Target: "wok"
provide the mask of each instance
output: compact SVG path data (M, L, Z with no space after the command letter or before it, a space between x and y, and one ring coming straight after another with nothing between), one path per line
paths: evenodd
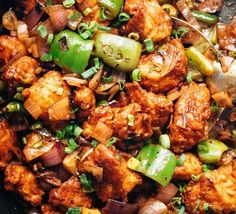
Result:
M22 202L19 198L14 195L10 193L5 191L3 185L3 176L1 172L0 174L0 184L1 182L0 189L0 214L24 214L29 213L28 208L27 210L27 205ZM230 21L235 14L236 16L236 0L223 0L223 6L222 10L220 14L220 21L223 22L230 22ZM11 8L14 8L14 1L12 0L0 0L0 17L2 17L2 14ZM1 24L0 27L0 34L2 33L1 30Z

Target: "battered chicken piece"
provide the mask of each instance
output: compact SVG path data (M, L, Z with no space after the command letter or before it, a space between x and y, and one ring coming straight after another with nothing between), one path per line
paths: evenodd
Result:
M128 90L129 97L131 101L141 105L142 111L150 115L151 116L152 124L153 127L157 127L162 128L167 122L169 118L170 114L173 110L173 106L172 102L168 100L165 96L161 95L157 95L151 92L148 92L142 89L138 83L127 83L126 86L127 92Z
M136 103L132 103L122 108L113 108L109 106L101 106L96 108L92 111L88 120L84 123L83 128L83 135L88 139L92 137L104 143L109 139L112 135L121 139L128 139L133 138L144 139L149 137L152 135L151 118L148 114L141 112L141 106ZM109 128L110 133L104 141L97 138L96 132L104 132L98 135L108 134L103 131L99 129L98 124L100 127L105 126L108 131ZM131 125L129 122L129 117L133 119L133 123Z
M207 120L209 119L211 113L210 106L210 95L209 91L205 85L206 84L202 84L190 83L192 84L182 86L180 93L181 93L180 97L179 97L174 109L174 116L173 121L170 127L171 146L174 152L180 153L191 148L198 142L208 137L208 124Z
M79 106L82 110L88 110L94 108L96 104L96 101L95 96L91 89L90 89L86 87L82 87L78 89L74 92L74 103Z
M156 92L164 92L174 88L175 87L179 86L184 79L188 70L188 60L183 46L180 40L174 39L168 43L161 46L157 52L151 53L147 55L143 55L139 62L138 67L141 71L142 78L140 84L145 88L151 91Z
M97 177L98 182L96 192L98 196L101 200L105 202L109 199L120 199L127 200L127 196L130 191L137 185L141 183L142 181L141 177L136 173L132 171L127 168L127 156L122 155L118 150L113 147L107 147L100 143L89 156L82 162L78 163L78 171L84 173L90 173ZM98 177L99 171L102 176L101 182Z
M2 62L4 64L8 63L11 58L20 52L25 52L25 56L26 54L26 49L23 43L18 40L18 38L9 36L7 35L3 35L1 36L0 37L0 62Z
M29 171L26 167L19 164L8 164L5 170L5 176L4 180L5 188L8 191L15 192L19 193L22 198L28 202L33 206L37 206L41 204L42 200L42 195L44 195L44 192L39 188L37 183L36 178L33 173Z
M162 40L167 37L171 34L172 26L172 22L170 17L161 7L156 0L126 0L124 8L124 12L125 12L131 15L132 17L124 27L123 29L124 31L127 35L132 32L138 33L141 39L145 39L148 38L152 39L153 42L157 42Z
M80 182L78 178L74 176L73 176L70 178L59 187L57 188L52 189L49 194L49 203L50 203L54 206L60 206L68 208L75 207L85 206L86 207L91 207L92 199L82 191L82 188Z
M28 84L32 85L37 79L37 74L39 74L41 72L42 68L40 67L38 62L33 58L27 56L23 56L14 62L12 64L4 73L3 75L3 79L7 81L8 83L16 85L21 84Z
M236 198L236 160L233 161L227 165L222 166L217 169L212 171L206 172L202 174L200 180L196 182L192 181L187 185L184 195L184 199L186 210L187 208L188 213L205 213L203 207L204 203L208 203L210 208L216 213L232 213L236 211L236 202L235 204ZM193 211L197 209L196 208L199 202L199 207L196 212Z
M62 214L62 212L57 211L54 207L49 204L44 204L41 206L41 210L42 214Z
M6 164L10 162L12 158L11 148L15 146L16 146L17 139L16 137L16 133L10 128L8 123L7 120L3 119L1 120L0 121L0 168L4 168L6 165Z
M34 118L34 119L41 118L44 120L53 122L64 120L70 120L69 92L69 88L65 81L64 82L60 73L55 71L51 71L47 73L29 88L28 88L23 91L23 95L26 99L24 103L25 107Z
M180 166L176 166L175 171L173 178L179 180L191 180L191 176L193 175L197 175L201 173L202 173L202 166L201 162L198 158L198 157L191 153L187 152L188 153L184 153L185 157L185 160L184 160L182 165Z

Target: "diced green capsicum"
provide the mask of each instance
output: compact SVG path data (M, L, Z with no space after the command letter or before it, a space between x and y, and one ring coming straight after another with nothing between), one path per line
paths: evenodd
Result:
M124 0L99 0L97 1L99 6L105 8L105 11L107 18L112 19L116 18L118 15L119 14L124 2Z
M104 62L105 63L114 68L115 68L120 71L127 72L132 72L136 67L138 63L141 53L142 49L142 45L138 42L134 40L116 35L108 33L100 33L96 36L95 47L95 56L101 58Z
M195 10L192 10L191 12L193 16L194 17L199 21L203 22L209 25L213 25L217 23L218 19L218 17L214 15L207 13Z
M94 41L90 40L84 40L76 33L72 31L68 30L64 30L55 36L55 38L53 41L50 51L53 61L60 67L76 73L83 73L88 64L89 58L90 58L94 43Z
M227 150L228 150L228 148L223 142L213 139L209 139L199 143L197 147L197 151L200 158L204 163L218 163L220 160L223 153L224 152Z
M192 46L186 49L186 53L188 57L189 61L189 64L200 71L203 75L209 76L213 74L214 73L214 69L212 65L208 59L197 49L194 47Z
M155 145L149 144L141 149L141 150L136 158L130 158L128 162L128 167L133 170L140 172L150 178L156 181L163 186L169 185L168 184L172 178L176 165L176 158L174 154L170 151L166 149L159 145Z

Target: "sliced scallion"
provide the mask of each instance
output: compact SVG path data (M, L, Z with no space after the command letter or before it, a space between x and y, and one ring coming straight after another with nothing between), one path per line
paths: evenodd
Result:
M75 137L79 137L81 134L83 130L78 126L76 126L74 130L74 133L73 133Z
M64 0L63 2L63 6L67 8L68 8L72 7L75 3L75 0Z
M97 29L100 30L108 32L111 31L111 28L106 26L98 25Z
M170 139L168 135L166 134L162 134L161 136L160 134L159 141L160 143L164 148L169 149L170 147Z
M107 101L105 100L100 100L97 104L97 106L105 106L109 105Z
M92 9L90 8L86 8L83 12L84 15L87 16L91 14L92 13Z
M141 70L139 69L135 69L134 71L133 69L132 76L132 80L135 81L141 81Z
M67 212L65 213L68 214L81 214L82 212L82 208L80 207L76 207L74 208L68 208Z
M185 161L186 157L186 155L185 154L181 154L181 155L177 161L176 165L178 166L182 166L184 161Z
M52 56L49 52L49 54L46 54L41 57L40 58L41 61L46 62L52 61Z
M100 60L99 58L94 58L94 66L96 69L100 69L101 65Z
M37 31L40 37L42 38L46 38L47 34L48 35L47 29L44 25L40 25L37 27Z
M191 177L192 180L194 181L198 181L200 179L201 175L199 174L200 175L196 175L192 174Z
M81 75L84 79L88 79L92 77L97 71L95 67L91 67L91 68L82 73Z
M106 9L105 7L101 7L100 10L100 20L102 21L106 21L108 17L107 17L105 13Z
M95 148L97 146L98 142L99 141L93 140L92 140L90 144Z
M54 35L52 34L48 34L47 43L49 45L51 45L54 38Z
M144 41L146 48L147 51L149 52L153 52L155 50L153 42L151 39L145 39Z
M134 124L134 116L132 114L128 114L128 126L133 126Z
M111 83L113 81L113 77L111 76L107 77L102 77L102 81L105 83Z
M125 80L120 80L118 81L119 87L119 89L122 91L125 87Z
M124 12L121 12L118 17L119 21L122 22L126 22L130 19L130 15Z
M89 180L85 174L81 174L79 177L80 177L80 184L81 182L83 192L88 193L94 192L94 189L92 185L92 181L90 179Z
M188 72L186 78L187 82L189 83L193 82L192 77L192 72Z
M114 144L118 141L118 138L114 137L111 138L107 141L105 145L108 147L113 145Z

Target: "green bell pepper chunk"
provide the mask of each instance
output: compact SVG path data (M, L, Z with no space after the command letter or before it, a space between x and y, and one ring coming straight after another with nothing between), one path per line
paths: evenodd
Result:
M209 25L213 25L217 23L218 21L218 17L214 15L207 13L195 10L192 10L191 12L193 16L194 17L199 21L203 22Z
M224 152L228 150L228 148L223 142L213 139L209 139L199 143L197 147L197 151L200 158L204 163L218 163L220 160L223 153Z
M95 45L95 56L101 58L104 62L105 63L114 68L120 71L127 72L132 72L137 66L141 53L142 49L142 45L138 42L134 40L116 35L108 33L99 33L96 38Z
M76 33L72 31L68 30L64 30L55 36L55 38L53 41L50 51L53 61L60 67L67 70L71 71L75 73L80 73L84 72L87 66L93 49L94 41L90 40L84 40Z
M129 159L128 163L128 167L131 169L139 172L154 180L163 186L164 186L168 185L172 178L176 165L177 161L175 156L172 152L167 149L166 149L159 145L154 145L150 144L142 148L137 157L138 158L133 158Z
M208 59L197 49L194 47L192 46L188 48L187 47L186 54L189 60L189 64L193 67L197 69L204 75L209 76L213 74L214 73L214 69L212 65Z
M98 4L100 7L104 7L105 9L105 11L107 18L112 19L116 18L120 12L124 2L124 0L97 0Z

